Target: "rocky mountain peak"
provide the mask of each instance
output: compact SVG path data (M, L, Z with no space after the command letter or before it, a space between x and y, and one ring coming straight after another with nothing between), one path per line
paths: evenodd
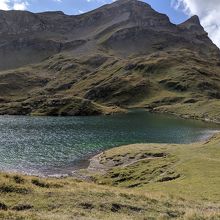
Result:
M158 26L156 27L164 26L168 26L171 24L167 15L162 14L157 12L148 4L144 2L136 0L119 0L112 4L112 7L119 8L123 8L123 11L128 11L126 12L130 13L129 19L135 23L139 26L151 27Z
M196 15L193 16L186 21L186 22L197 25L201 26L199 17Z
M212 50L217 50L215 45L213 45L200 23L199 18L194 16L178 26L171 23L167 15L157 12L148 4L142 1L134 0L118 0L111 4L105 5L99 8L84 14L75 16L66 15L61 11L53 12L33 13L25 11L0 11L0 61L0 69L8 69L42 61L49 56L62 52L70 52L79 55L97 52L104 49L106 51L110 50L117 54L128 56L131 54L148 54L159 51L174 48L195 48L196 51L201 49L206 52Z
M193 33L195 33L201 35L207 34L204 29L200 22L200 20L198 16L196 15L193 16L186 21L179 25L179 27L186 29L192 32Z
M142 1L138 0L118 0L111 4L113 6L119 5L117 6L122 5L133 6L135 5L147 7L151 8L152 7L148 4Z
M134 14L135 13L140 15L138 16L146 16L146 14L154 16L160 15L160 13L156 12L150 5L144 2L137 0L119 0L107 6L115 8L119 8L123 7L124 10L130 12ZM143 12L142 13L142 14L139 13Z

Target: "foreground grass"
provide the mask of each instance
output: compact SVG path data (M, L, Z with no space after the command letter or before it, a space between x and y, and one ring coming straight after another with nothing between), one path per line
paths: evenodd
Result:
M0 189L1 193L0 212L0 219L87 219L172 219L217 219L220 215L220 208L217 204L189 202L181 198L175 198L164 194L154 193L139 192L135 190L130 190L105 186L99 186L95 184L75 181L71 179L57 180L42 180L29 177L9 176L2 175Z
M98 157L101 169L96 169L93 163L93 172L91 172L95 183L76 180L72 178L54 179L50 179L16 175L10 174L0 174L0 219L111 219L183 219L188 220L195 219L220 219L220 194L219 190L220 180L220 173L219 169L220 161L220 151L219 153L220 136L217 135L205 143L201 143L186 145L155 145L143 144L133 145L117 148L107 151Z

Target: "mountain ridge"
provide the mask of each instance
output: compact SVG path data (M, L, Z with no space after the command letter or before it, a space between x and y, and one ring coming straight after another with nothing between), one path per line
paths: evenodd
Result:
M106 39L106 46L111 42L111 36L115 42L117 37L123 37L125 33L119 32L122 30L132 32L133 30L133 35L139 35L139 29L145 31L143 38L154 36L148 30L158 32L163 31L168 34L173 38L178 38L190 44L190 40L195 39L197 44L199 43L198 39L198 35L206 37L207 34L199 23L199 19L197 17L196 22L193 26L196 31L195 33L188 27L192 25L191 19L179 25L175 25L170 22L168 16L159 13L154 10L147 4L136 0L130 1L117 1L113 3L84 14L75 16L68 16L61 12L32 13L27 11L1 11L0 16L0 25L1 29L0 34L0 52L3 63L0 68L4 69L13 68L28 64L39 62L49 56L65 50L71 50L91 43L87 41L93 40L93 49L100 46L98 40L102 37L109 37L110 40ZM7 61L11 54L7 55L8 50L14 50L15 52L22 49L24 50L22 62L19 58L9 63ZM217 50L209 41L209 47L212 46L212 50ZM189 40L191 34L197 34ZM169 44L169 38L168 41L162 44ZM151 50L154 45L149 45ZM210 39L207 36L206 43ZM202 45L197 45L199 49ZM176 40L172 41L177 44ZM6 40L4 36L8 36ZM203 47L208 47L203 44ZM146 52L147 46L144 49Z

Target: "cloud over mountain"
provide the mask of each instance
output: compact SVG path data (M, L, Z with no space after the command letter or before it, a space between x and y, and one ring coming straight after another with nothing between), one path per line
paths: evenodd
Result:
M217 46L220 47L220 12L219 14L220 8L220 1L218 0L212 0L208 1L200 0L172 0L172 4L175 8L183 10L186 14L191 15L198 15L200 18L201 22L205 29L208 33L210 37Z

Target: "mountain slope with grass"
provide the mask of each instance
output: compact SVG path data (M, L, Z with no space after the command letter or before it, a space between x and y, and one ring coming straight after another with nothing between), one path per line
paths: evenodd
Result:
M30 12L14 11L0 11L0 114L37 115L81 115L108 114L132 107L144 107L150 111L167 112L185 117L190 117L219 122L220 118L219 112L220 100L220 55L219 50L212 42L200 24L198 17L194 16L180 25L175 25L170 22L168 17L153 10L148 4L135 0L120 0L84 14L75 16L69 16L59 12L47 12L34 14ZM86 105L86 110L82 111Z

